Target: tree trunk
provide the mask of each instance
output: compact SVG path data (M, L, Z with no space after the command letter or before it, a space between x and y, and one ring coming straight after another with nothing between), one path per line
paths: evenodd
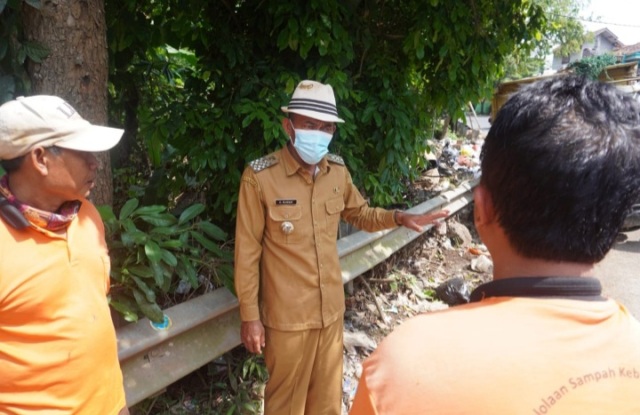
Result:
M42 10L37 10L24 5L24 30L26 39L46 45L52 52L41 64L31 62L28 69L32 83L32 94L56 95L66 100L86 119L92 123L105 126L108 120L107 103L108 56L104 7L104 0L52 0L42 2ZM109 152L97 154L102 166L98 174L95 187L92 192L92 199L96 205L112 204L113 187Z

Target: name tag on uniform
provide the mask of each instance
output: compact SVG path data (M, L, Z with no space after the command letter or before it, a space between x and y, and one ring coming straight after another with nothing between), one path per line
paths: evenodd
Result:
M297 200L293 199L279 199L277 200L276 201L276 205L295 205L297 204Z

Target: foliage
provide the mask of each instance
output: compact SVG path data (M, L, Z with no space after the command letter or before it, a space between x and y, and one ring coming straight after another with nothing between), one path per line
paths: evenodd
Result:
M132 415L143 414L171 415L196 413L206 415L260 414L262 391L268 376L262 355L251 355L241 348L236 348L193 373L180 382L170 386L164 394L158 397L148 399L131 408Z
M515 80L539 75L544 72L545 57L551 54L553 47L555 53L562 56L566 56L579 51L581 47L592 35L585 32L584 28L578 18L579 13L585 6L586 0L533 0L537 5L543 9L546 21L546 29L537 41L533 52L517 48L506 58L504 74L501 81Z
M544 58L541 57L535 54L526 56L516 53L514 53L505 60L505 73L502 82L536 76L541 74L544 70Z
M617 60L615 56L608 54L602 54L604 55L593 56L585 58L570 64L569 68L574 70L574 72L580 75L583 75L593 80L597 80L605 67L616 64Z
M544 8L549 19L549 31L547 36L541 44L543 53L547 54L551 51L551 47L557 46L556 53L561 56L567 56L580 51L582 46L589 37L578 18L580 11L585 8L589 0L534 0Z
M404 188L424 167L423 153L435 119L446 113L456 116L467 103L487 94L502 70L504 59L514 49L530 51L546 26L542 8L526 0L468 0L446 1L399 0L391 2L320 0L256 0L215 2L192 0L187 8L177 0L158 1L106 0L111 71L113 116L119 120L135 118L135 132L156 167L148 192L162 205L182 194L203 194L210 217L231 226L240 174L247 162L276 149L287 139L280 127L280 106L285 105L299 79L313 79L333 84L344 125L340 125L330 151L345 157L356 182L376 206L402 202Z
M131 199L125 203L117 217L109 206L101 206L100 211L106 226L108 242L112 264L112 284L110 303L113 308L123 315L126 321L136 321L141 314L156 322L162 321L163 317L160 296L186 290L185 284L193 290L201 286L201 275L215 279L217 284L232 287L231 256L218 245L228 237L219 227L208 221L196 219L204 210L203 204L194 204L186 209L177 217L166 211L166 206L139 206L138 199Z
M22 22L21 11L24 4L37 9L41 8L41 0L0 0L0 104L10 100L17 96L27 95L30 90L31 83L24 64L28 59L40 63L50 52L44 45L24 39L22 31Z

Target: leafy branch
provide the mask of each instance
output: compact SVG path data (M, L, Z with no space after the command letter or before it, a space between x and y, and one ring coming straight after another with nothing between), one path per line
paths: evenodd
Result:
M201 204L195 204L185 209L178 217L168 212L166 207L158 205L140 206L138 199L130 199L122 207L117 218L110 206L103 206L99 208L107 229L107 238L112 264L111 274L113 285L109 303L128 321L136 321L141 314L156 322L164 320L159 298L164 295L184 290L185 284L193 290L197 289L202 285L203 279L215 280L217 286L224 285L232 289L232 256L219 245L226 240L227 234L211 222L196 219L206 208Z
M23 22L21 10L23 3L39 10L42 6L40 0L0 0L0 104L10 100L19 95L25 95L30 91L31 83L25 65L28 59L34 62L39 63L49 55L50 51L45 45L24 39L22 27Z

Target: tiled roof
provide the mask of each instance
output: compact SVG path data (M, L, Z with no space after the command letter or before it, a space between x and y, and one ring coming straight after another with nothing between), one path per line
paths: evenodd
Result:
M640 42L635 44L621 47L621 48L614 49L613 52L616 56L619 56L631 54L636 52L640 52Z

